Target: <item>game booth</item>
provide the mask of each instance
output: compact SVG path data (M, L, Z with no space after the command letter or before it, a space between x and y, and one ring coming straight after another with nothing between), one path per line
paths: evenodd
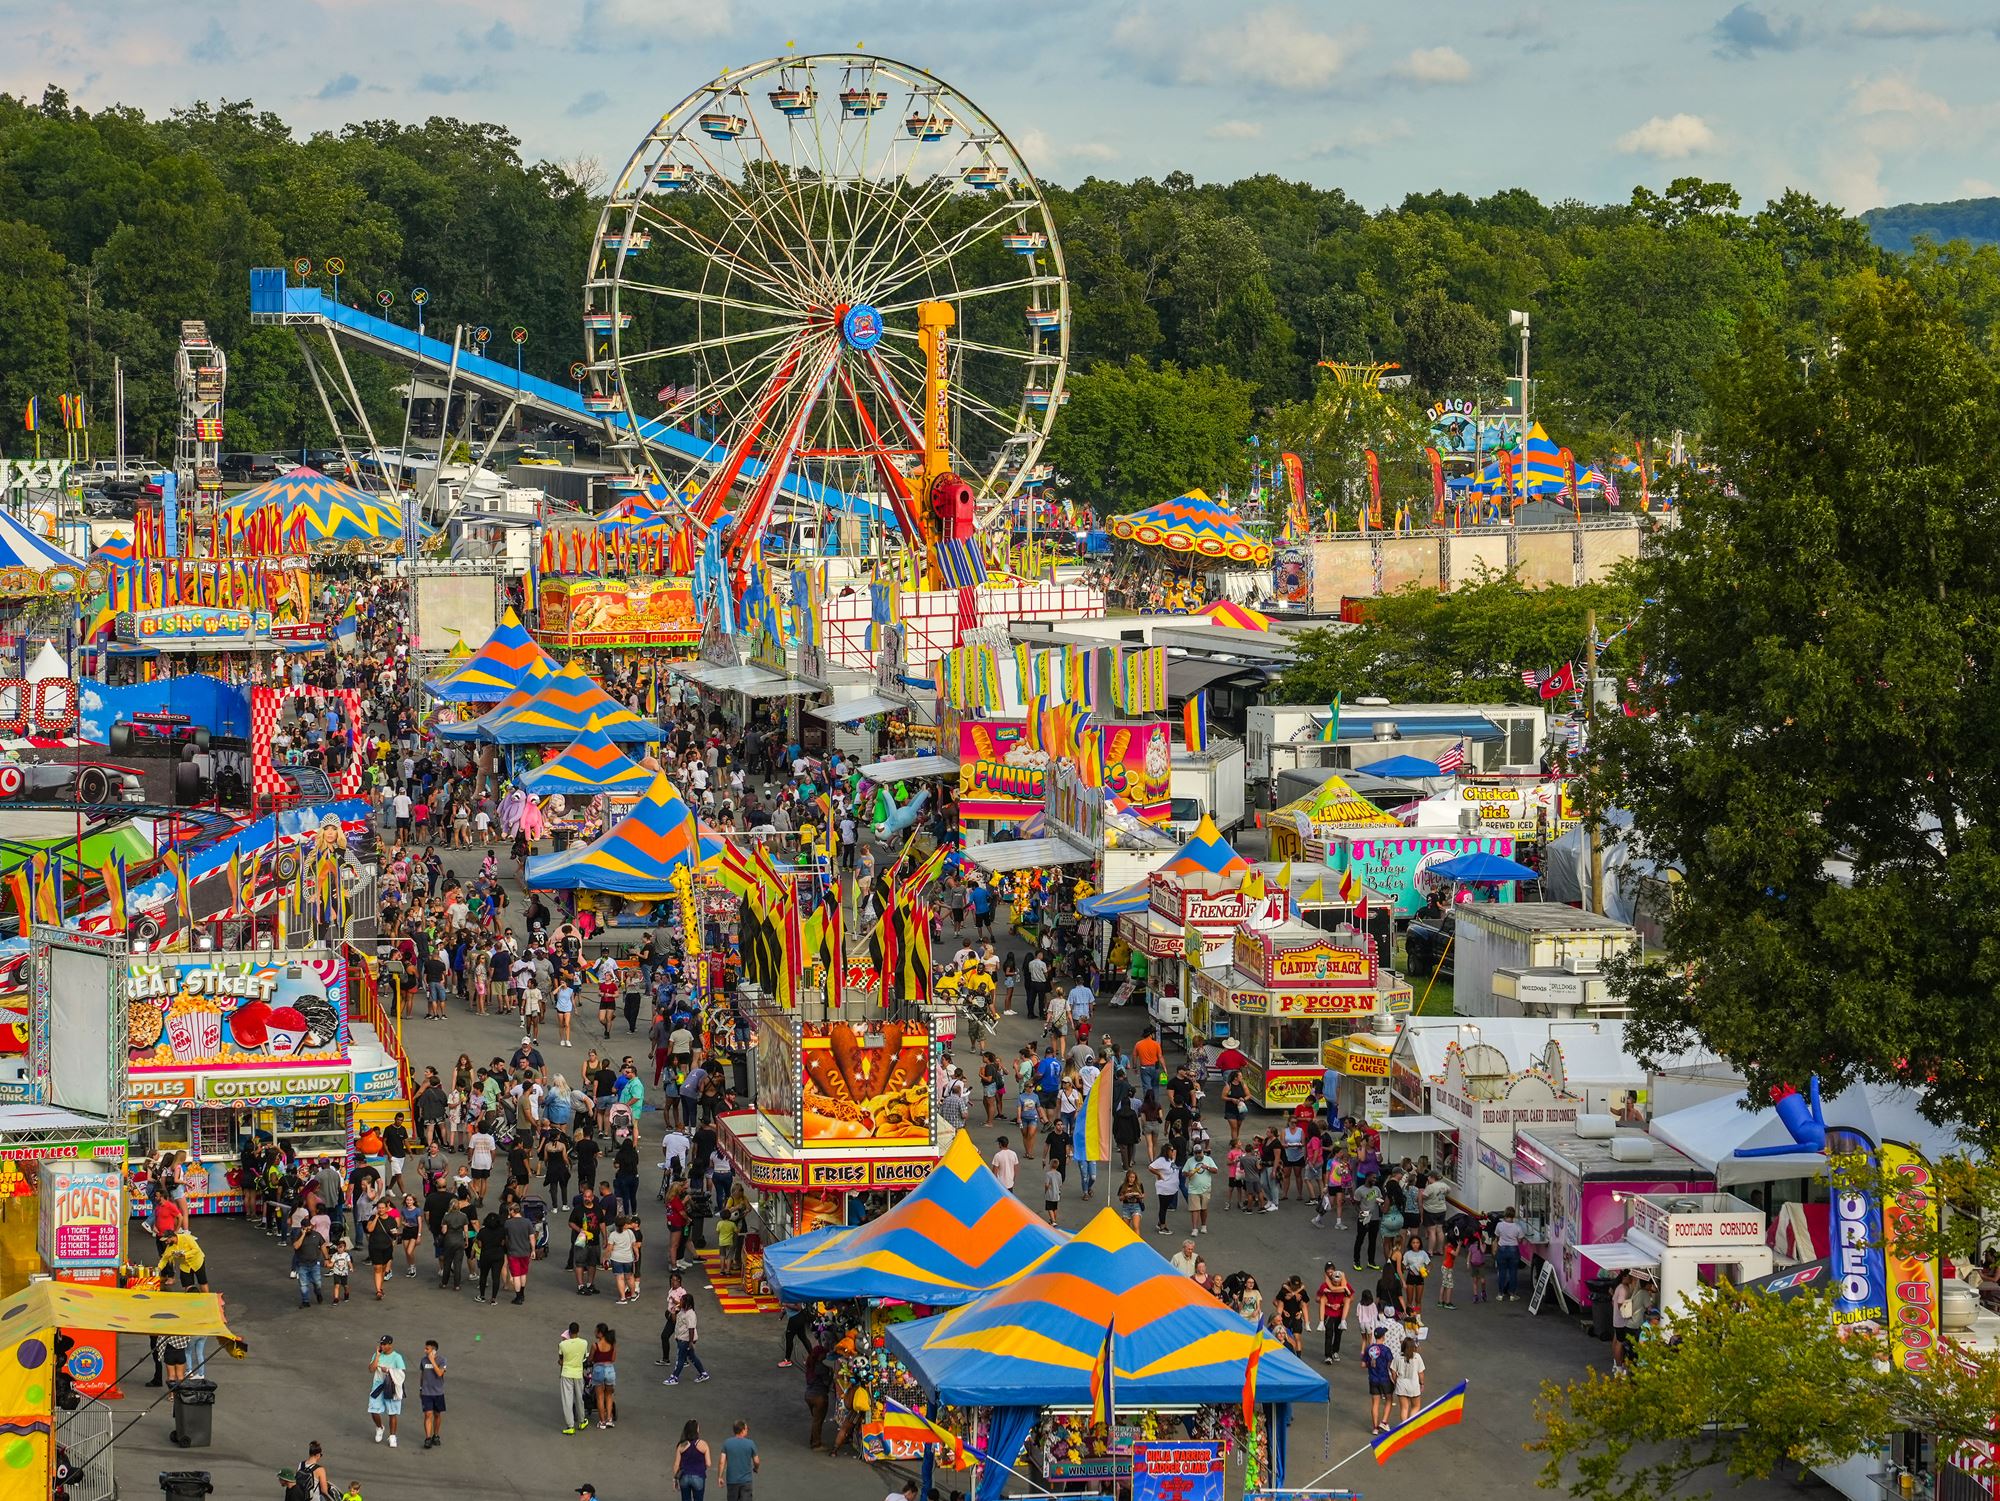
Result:
M772 1294L788 1305L814 1307L815 1338L824 1342L837 1358L831 1411L844 1415L855 1411L855 1392L863 1392L871 1414L885 1397L919 1409L924 1401L922 1389L886 1348L885 1330L925 1311L953 1307L1019 1278L1034 1262L1069 1239L1068 1233L1047 1225L994 1178L969 1134L958 1132L923 1182L877 1217L857 1226L826 1226L766 1247L762 1275ZM889 1432L873 1436L863 1427L864 1449L873 1437L890 1459L921 1460L922 1445Z
M1118 1495L1161 1449L1183 1450L1193 1472L1209 1477L1219 1495L1223 1467L1233 1455L1243 1464L1243 1493L1285 1487L1292 1405L1327 1400L1327 1383L1298 1357L1180 1273L1108 1207L1016 1280L937 1315L889 1326L887 1347L922 1387L930 1419L978 1444L978 1497L998 1498L1012 1475L1043 1487ZM1108 1354L1112 1411L1109 1425L1093 1413L1093 1384Z

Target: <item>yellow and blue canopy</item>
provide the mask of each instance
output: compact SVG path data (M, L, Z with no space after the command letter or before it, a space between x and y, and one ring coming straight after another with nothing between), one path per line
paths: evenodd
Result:
M1142 878L1131 885L1114 891L1098 893L1078 900L1075 904L1078 913L1085 916L1103 918L1147 910L1150 903L1150 879Z
M309 541L395 541L404 538L404 526L398 506L302 465L240 494L229 507L233 522L240 525L257 512L276 507L286 527L301 515Z
M818 1230L783 1242L765 1252L764 1273L780 1297L795 1302L891 1298L931 1306L956 1306L1020 1276L1034 1262L1069 1239L1066 1233L1047 1225L1004 1188L985 1165L969 1133L960 1131L925 1181L879 1219L858 1227Z
M569 889L597 891L659 899L674 893L673 873L683 865L694 868L721 852L721 840L701 835L692 810L662 772L631 813L589 845L527 860L525 885L530 889Z
M1564 494L1569 486L1559 447L1539 424L1535 423L1518 453L1514 457L1511 484L1496 458L1472 487L1485 494L1517 494L1530 497ZM1576 480L1579 490L1601 488L1605 480L1601 472L1572 459L1576 464Z
M1092 1399L1092 1375L1111 1329L1111 1362L1118 1405L1135 1408L1239 1403L1243 1399L1253 1351L1257 1357L1254 1397L1260 1404L1327 1400L1327 1383L1295 1355L1175 1269L1107 1207L1066 1244L1048 1252L1022 1277L941 1315L888 1328L889 1347L931 1395L950 1406L1085 1407Z
M500 700L518 688L560 671L553 659L531 638L511 606L487 642L456 669L440 679L424 684L426 691L436 699L451 702L475 702Z
M585 733L554 758L515 778L517 787L537 796L558 795L588 797L608 793L641 794L652 785L657 773L631 760L603 730L595 714L591 715Z
M579 663L572 663L557 673L535 680L530 700L497 716L482 716L477 737L498 744L567 744L583 736L594 715L604 735L621 744L650 743L664 738L659 726L619 704L590 677Z
M1160 869L1166 872L1184 875L1202 874L1214 876L1245 874L1250 870L1250 863L1240 855L1220 832L1210 815L1204 814L1194 833L1186 844Z
M1248 533L1235 509L1212 498L1198 488L1174 499L1163 501L1139 511L1110 517L1110 529L1114 537L1175 552L1250 564L1268 564L1273 553L1269 544Z
M536 695L541 680L531 678L525 685L512 691L484 713L469 721L433 726L433 733L447 741L468 741L482 738L483 732L495 726L510 713L531 703Z

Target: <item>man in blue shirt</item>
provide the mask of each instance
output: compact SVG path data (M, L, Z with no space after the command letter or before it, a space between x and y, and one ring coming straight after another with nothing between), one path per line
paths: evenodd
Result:
M976 880L968 893L968 903L974 914L976 935L988 938L992 937L992 927L994 898L990 889L983 881Z
M1056 1108L1062 1077L1062 1065L1055 1055L1053 1045L1045 1045L1044 1054L1035 1069L1035 1078L1042 1105L1047 1111Z
M1086 979L1080 978L1067 995L1072 1021L1081 1037L1087 1037L1094 1003L1094 992Z

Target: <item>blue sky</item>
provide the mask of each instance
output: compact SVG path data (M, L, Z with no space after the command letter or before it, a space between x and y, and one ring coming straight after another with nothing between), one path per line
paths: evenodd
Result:
M1267 172L1339 187L1373 208L1430 187L1479 193L1517 184L1550 199L1623 200L1632 185L1690 174L1733 181L1752 205L1792 185L1852 207L2000 193L2000 110L1991 81L2000 58L2000 8L1970 0L1726 2L1719 0L1589 0L1363 5L1336 0L1233 4L1220 0L791 0L213 0L171 6L148 0L0 0L0 89L34 98L52 80L92 109L118 101L156 112L193 99L251 98L308 131L359 119L450 114L505 123L531 156L619 165L659 113L720 70L783 52L864 48L923 65L961 89L1007 129L1037 173L1061 182L1186 170L1205 180Z

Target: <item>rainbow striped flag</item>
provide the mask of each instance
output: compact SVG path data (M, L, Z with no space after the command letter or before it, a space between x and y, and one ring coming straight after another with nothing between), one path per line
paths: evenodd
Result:
M1075 1142L1075 1152L1079 1159L1096 1163L1107 1163L1112 1159L1114 1146L1112 1131L1114 1091L1111 1067L1101 1069L1091 1084L1078 1119L1078 1132Z
M1400 1424L1372 1438L1371 1447L1379 1466L1411 1444L1441 1429L1461 1423L1468 1384L1462 1381L1440 1397Z
M1205 750L1208 738L1208 708L1206 691L1199 691L1187 700L1182 710L1184 739L1187 751L1198 752Z

